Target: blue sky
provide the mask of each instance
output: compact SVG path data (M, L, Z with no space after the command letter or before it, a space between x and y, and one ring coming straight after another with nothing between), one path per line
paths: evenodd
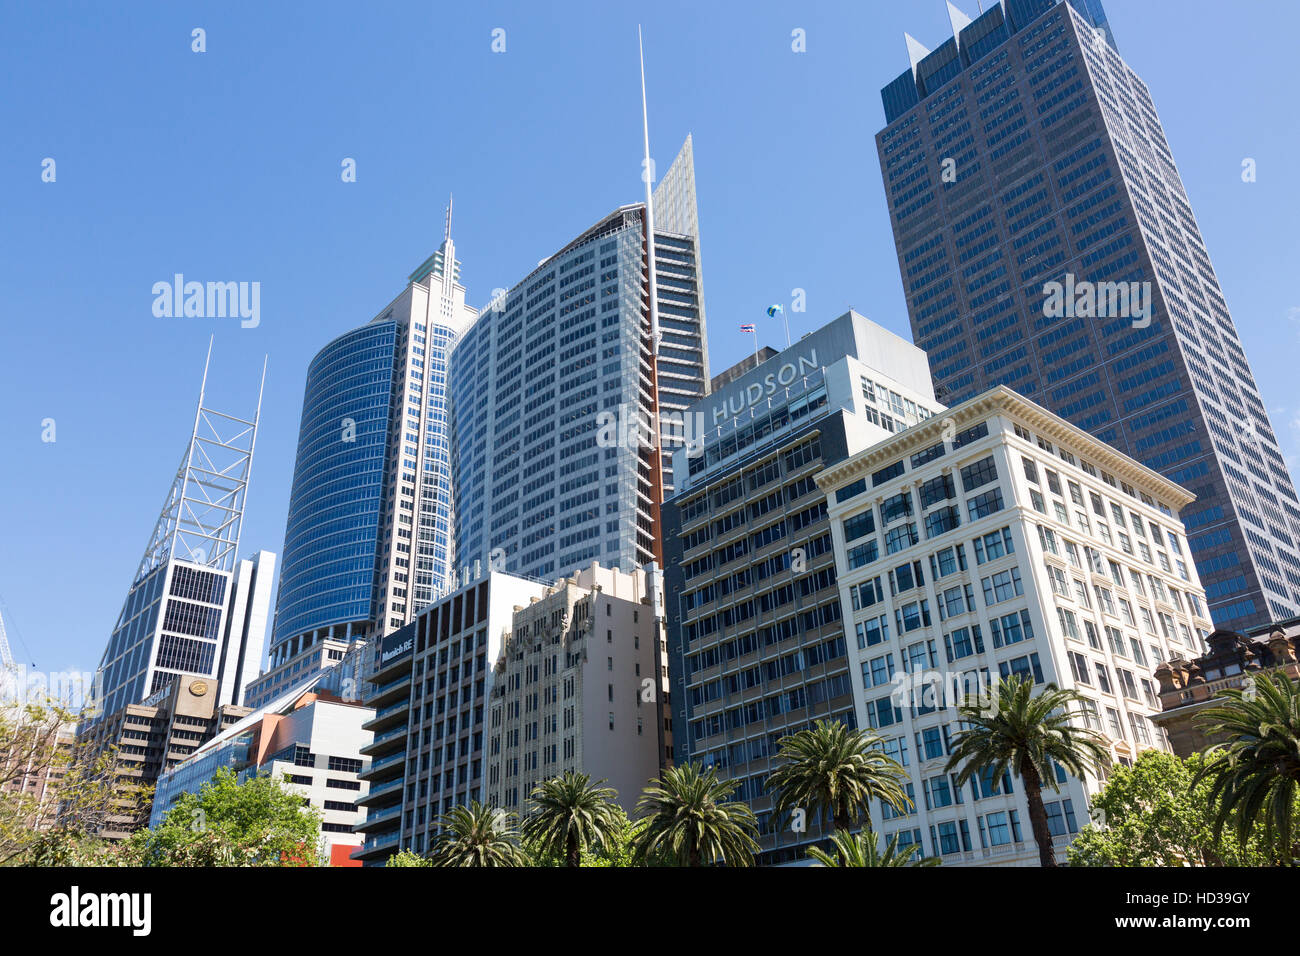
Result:
M242 550L281 548L306 363L325 342L381 310L440 240L447 193L455 192L454 232L472 304L481 305L614 206L641 198L636 24L645 24L652 153L663 170L688 132L694 134L711 366L720 371L753 348L740 323L757 322L762 340L779 347L785 334L762 310L804 288L808 312L787 313L797 336L852 308L911 338L872 137L884 122L878 89L905 67L904 29L932 48L950 34L942 0L788 3L321 3L5 4L0 16L0 542L0 592L16 655L43 670L94 669L187 440L208 336L216 338L210 397L217 408L252 413L263 354L270 362ZM1120 51L1150 86L1230 306L1294 474L1300 461L1300 399L1292 397L1300 352L1300 296L1293 279L1300 252L1294 36L1300 31L1300 6L1289 0L1259 0L1229 7L1199 0L1105 0ZM242 329L237 319L155 318L151 287L180 271L190 279L261 282L261 325ZM357 183L341 182L341 162L356 159ZM1241 182L1243 158L1257 161L1257 182ZM807 53L791 52L793 29L806 30ZM206 30L206 53L191 52L193 28ZM491 52L493 29L505 29L505 53ZM44 158L55 159L56 182L41 182ZM45 418L55 419L56 441L41 441Z

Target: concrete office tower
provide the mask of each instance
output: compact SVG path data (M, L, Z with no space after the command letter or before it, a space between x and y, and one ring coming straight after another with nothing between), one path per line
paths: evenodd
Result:
M187 760L200 746L248 714L249 709L221 701L218 682L202 675L172 674L167 685L143 702L131 702L79 729L79 740L90 754L112 747L116 749L117 776L114 782L115 802L101 823L98 835L111 839L122 839L148 824L151 804L138 801L140 788L154 786L161 775Z
M1147 87L1119 55L1099 0L1004 0L970 21L949 4L955 35L930 53L909 37L910 68L882 90L887 125L876 138L915 342L929 353L941 399L952 404L1004 383L1192 491L1197 499L1184 513L1192 548L1217 626L1236 629L1292 616L1300 606L1300 505Z
M821 718L856 719L825 496L813 479L820 470L943 410L932 394L928 364L918 348L851 311L740 376L719 375L728 384L691 408L709 427L696 445L676 451L677 493L664 507L666 611L672 692L674 762L698 761L739 782L738 796L755 808L763 832L761 864L802 860L807 845L825 837L815 822L802 833L774 827L765 780L776 767L777 741Z
M887 737L886 750L907 769L915 812L900 814L873 802L872 825L879 838L899 837L950 864L1039 864L1020 778L984 776L959 788L945 767L960 726L957 705L1012 674L1079 691L1086 699L1081 720L1107 738L1113 763L1128 765L1146 748L1170 749L1150 719L1161 712L1154 672L1160 662L1200 652L1211 624L1178 512L1193 500L1187 491L1004 386L999 387L828 468L817 481L827 495L858 723ZM1061 792L1043 794L1058 856L1088 818L1088 801L1102 785L1093 774L1076 780L1057 768Z
M285 550L267 678L257 684L258 700L285 689L274 683L275 673L325 639L345 642L381 636L411 621L417 611L450 585L452 501L450 493L446 401L446 363L451 343L477 312L466 304L451 234L449 206L444 240L438 250L410 275L405 290L370 322L338 337L315 356L308 370L285 539Z
M239 703L242 689L258 670L264 642L276 556L263 550L248 559L238 560L240 533L260 412L260 391L255 415L246 421L206 406L207 367L206 363L194 426L183 457L96 673L95 703L84 719L88 724L155 695L183 674L221 680L221 703Z
M662 574L638 569L630 575L594 564L555 584L545 595L516 610L495 665L489 717L488 802L513 812L527 815L534 786L569 771L584 773L616 790L622 809L633 815L643 789L661 770L671 743L666 703L669 687L662 610Z
M366 838L353 857L367 865L382 864L401 848L428 853L437 818L454 806L485 800L487 713L493 685L493 670L515 609L546 593L546 584L492 571L471 579L419 612L415 620L380 640L374 672L369 676L374 691L365 702L376 713L363 727L373 733L373 741L361 750L372 762L362 775L370 789L358 802L367 812L355 829Z
M374 712L354 701L344 701L314 681L236 721L158 778L148 825L158 827L167 811L185 794L199 791L221 769L230 768L241 782L258 773L280 777L286 788L304 797L304 803L320 812L322 820L320 834L324 858L333 866L358 866L350 857L362 841L353 830L361 818L355 802L366 793L367 785L359 776L367 762L360 755L373 736L361 726Z
M552 255L507 292L499 294L455 346L450 369L456 494L456 562L464 574L475 565L542 579L565 575L596 561L628 571L660 559L659 507L676 478L663 465L672 451L654 440L664 419L676 416L706 391L708 376L690 138L653 194L658 216L651 257L644 202L620 207ZM681 428L670 424L670 444L682 440ZM656 351L651 331L657 315L661 338ZM655 279L655 311L650 308L651 274Z

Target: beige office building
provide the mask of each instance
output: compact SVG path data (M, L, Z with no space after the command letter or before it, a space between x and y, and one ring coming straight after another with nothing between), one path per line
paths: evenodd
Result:
M1083 693L1085 722L1107 739L1113 764L1128 764L1145 748L1171 749L1164 733L1151 720L1162 712L1154 673L1160 662L1202 653L1211 622L1178 514L1193 498L1187 491L1002 385L924 421L824 471L817 480L828 498L859 726L875 728L885 739L885 749L906 767L915 810L900 815L874 801L871 820L877 833L921 846L948 864L1037 864L1037 855L1020 779L982 777L959 787L945 767L960 726L956 708L965 694L1014 674L1033 679L1036 693L1050 682ZM1079 780L1058 771L1060 790L1043 792L1058 856L1088 819L1088 802L1103 782L1093 773Z
M536 784L571 770L586 773L618 791L620 805L631 813L647 783L658 774L672 743L667 703L668 681L662 609L662 577L654 568L627 573L593 564L556 583L527 606L517 609L496 661L490 702L487 795L493 805L526 814L529 798Z

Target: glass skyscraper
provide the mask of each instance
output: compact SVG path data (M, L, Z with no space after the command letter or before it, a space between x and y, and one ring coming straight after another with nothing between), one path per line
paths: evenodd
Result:
M954 35L932 52L907 36L911 66L881 91L887 124L876 138L914 340L928 352L939 397L952 405L1004 383L1197 494L1182 515L1216 626L1235 628L1292 616L1300 606L1300 504L1146 85L1121 58L1099 0L1004 0L972 20L948 4Z
M667 434L680 439L681 429L665 423L706 393L708 371L690 138L652 195L657 218L653 243L648 240L644 202L622 206L577 237L485 308L453 349L450 378L456 497L456 561L463 573L479 567L542 579L565 575L596 561L628 571L661 560L660 505L672 488L671 447L634 437ZM652 247L660 341L653 342L649 282Z
M269 665L249 697L261 700L308 675L292 673L292 662L323 640L372 640L406 624L453 581L451 545L452 509L446 403L446 361L451 344L477 313L467 305L451 236L449 207L445 239L437 251L409 276L405 290L370 322L335 339L316 355L308 369L285 539L285 552Z
M99 665L87 724L94 724L129 705L143 703L168 693L173 683L185 674L215 680L218 704L236 703L261 664L276 556L264 550L240 560L238 549L261 405L250 420L217 411L206 404L206 365L192 433Z

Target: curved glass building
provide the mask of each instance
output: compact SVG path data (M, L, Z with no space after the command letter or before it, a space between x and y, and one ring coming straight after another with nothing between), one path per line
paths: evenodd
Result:
M350 642L381 637L411 621L452 580L452 509L447 422L446 369L449 350L477 312L466 305L450 233L450 210L447 233L439 249L409 276L405 290L369 323L337 337L316 355L308 369L285 540L285 548L273 640L267 669L250 688L244 704L257 707L341 656Z
M336 338L313 359L308 370L285 537L285 547L272 650L273 655L288 641L314 630L342 627L347 638L355 625L363 626L373 618L378 537L383 504L397 324L393 319L378 320Z

